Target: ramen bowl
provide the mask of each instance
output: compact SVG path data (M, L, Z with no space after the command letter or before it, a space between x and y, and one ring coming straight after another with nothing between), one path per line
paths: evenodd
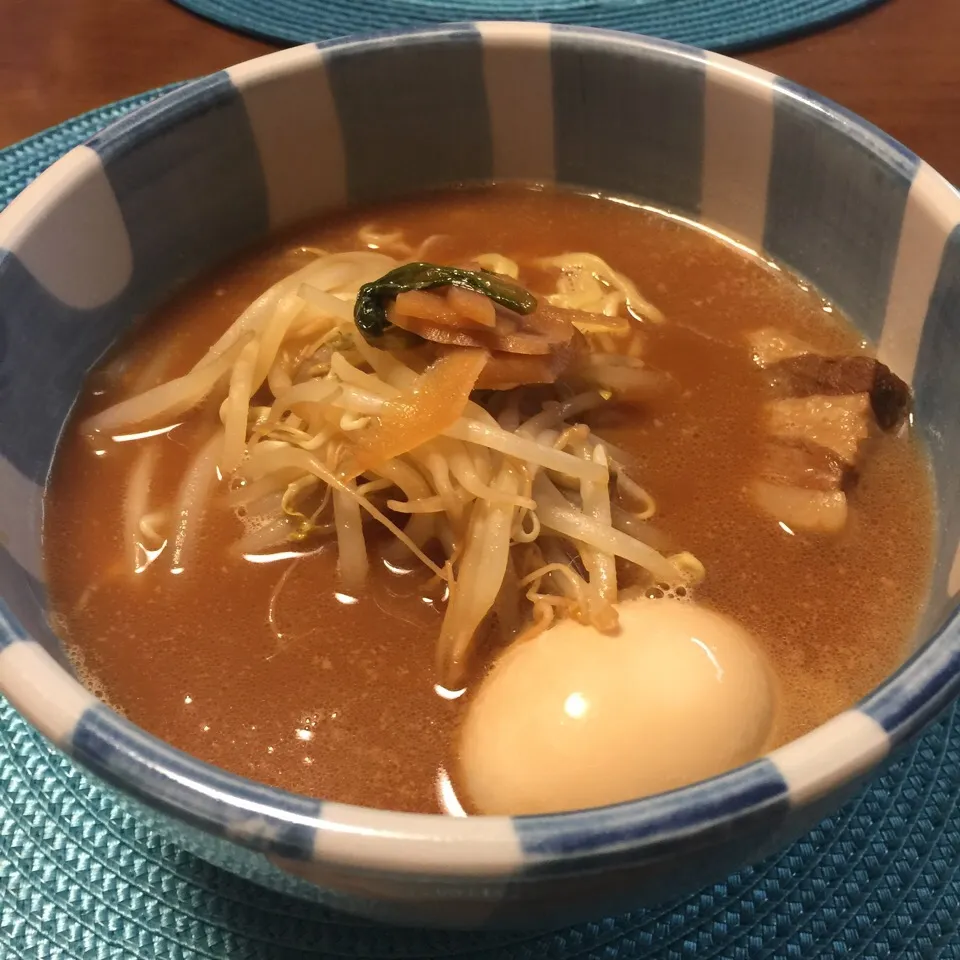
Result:
M714 54L637 36L541 24L478 23L297 47L188 84L137 110L53 164L0 215L0 690L40 732L175 842L222 867L268 886L373 918L412 924L461 927L540 926L602 915L688 892L779 849L833 811L879 766L934 719L960 690L960 628L953 612L960 583L960 382L953 374L960 362L960 195L906 148L843 109L772 75ZM719 227L750 249L764 249L814 283L879 345L879 357L915 388L915 417L929 447L938 491L938 541L928 603L910 660L865 700L800 739L719 777L662 795L603 808L545 816L452 818L361 808L285 793L202 763L135 727L79 685L49 624L41 544L42 496L56 445L87 370L130 325L187 281L230 255L305 216L455 182L517 178L637 196Z

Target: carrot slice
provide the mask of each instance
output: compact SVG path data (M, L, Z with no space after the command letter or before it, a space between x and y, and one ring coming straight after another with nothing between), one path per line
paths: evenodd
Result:
M490 360L484 368L476 384L477 389L506 390L520 385L553 383L579 361L584 349L583 338L578 333L566 343L554 345L548 356L535 356L496 352L492 354Z
M455 350L442 355L425 369L411 386L384 404L375 422L360 432L351 457L341 470L341 478L348 479L415 448L437 436L461 417L477 380L490 357L485 350Z
M493 354L490 361L479 377L476 385L478 389L503 390L526 384L546 384L555 382L557 375L549 356L539 356L521 355L497 352Z
M532 355L550 355L553 344L550 339L544 335L522 332L504 332L471 324L469 329L464 326L445 326L435 322L401 314L400 309L394 304L387 311L388 320L394 325L435 343L457 346Z
M479 293L453 286L447 292L447 301L452 309L456 311L459 315L484 327L494 327L497 320L496 310L492 301Z
M438 325L476 330L478 325L483 328L494 328L497 324L498 318L494 303L484 295L457 287L453 286L444 289L446 293L416 290L401 293L394 299L394 307L397 314L427 321Z
M397 314L427 321L443 326L472 326L466 318L462 317L454 307L446 298L435 292L415 290L398 294L394 301L394 308Z

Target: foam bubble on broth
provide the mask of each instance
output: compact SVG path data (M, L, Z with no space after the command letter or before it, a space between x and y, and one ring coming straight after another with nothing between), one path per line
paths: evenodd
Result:
M860 350L860 337L806 284L692 228L643 211L562 193L501 188L437 195L346 214L300 228L268 250L245 256L184 292L131 340L125 381L135 380L171 336L178 345L170 369L182 374L258 292L298 264L286 251L295 245L355 250L357 228L375 219L416 239L433 235L430 257L452 263L491 249L522 262L570 248L593 250L631 278L668 318L650 331L643 358L683 383L684 393L631 409L620 417L600 413L584 418L627 453L658 504L657 525L703 562L709 572L696 598L741 621L764 645L785 690L780 735L787 741L844 708L885 676L902 657L923 597L932 548L930 484L919 449L905 439L882 437L872 446L851 501L850 525L834 542L787 535L753 506L746 492L762 439L759 411L764 397L743 334L772 323L826 350ZM394 577L377 562L367 586L347 603L337 599L335 549L304 559L282 590L275 609L285 645L280 651L265 612L285 562L253 564L225 557L224 547L261 520L218 509L195 544L195 565L178 578L151 569L136 585L114 580L93 594L88 611L70 614L93 569L102 572L117 553L117 500L133 451L117 448L96 459L75 432L68 431L59 454L48 502L45 536L52 602L69 620L72 643L101 694L122 705L132 720L187 750L236 772L327 799L435 812L437 771L456 769L450 746L472 690L494 650L477 664L466 695L449 701L433 693L432 644L440 617L406 577ZM163 451L157 491L171 491L190 452L190 434L180 429L157 441ZM105 382L103 395L80 398L81 419L120 397L120 385Z
M73 644L67 644L65 651L67 656L79 682L96 697L121 716L127 716L124 707L112 700L106 685L87 665L84 651L79 647Z

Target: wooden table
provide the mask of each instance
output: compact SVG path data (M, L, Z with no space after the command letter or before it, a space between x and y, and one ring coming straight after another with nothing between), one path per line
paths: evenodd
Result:
M275 49L271 44L245 37L200 19L163 0L0 0L0 146L6 145L81 112L172 81L204 74ZM744 59L810 87L842 103L894 135L956 183L960 183L960 0L890 0L878 8L826 31L743 55Z

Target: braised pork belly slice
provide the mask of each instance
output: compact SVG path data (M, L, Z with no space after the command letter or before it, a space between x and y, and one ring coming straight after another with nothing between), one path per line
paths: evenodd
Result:
M772 386L790 396L803 397L814 395L829 396L846 396L864 393L868 396L872 412L878 426L883 430L892 430L900 426L908 413L910 398L909 388L885 365L874 358L865 355L830 357L807 353L782 359L766 368L770 376Z
M792 531L799 530L817 533L833 534L842 530L846 523L848 512L847 495L842 491L828 491L812 490L800 487L785 486L758 480L751 485L751 492L757 505Z
M883 364L868 355L828 356L798 338L767 327L749 336L754 359L767 378L771 396L764 409L765 425L771 441L763 451L759 473L750 490L758 506L790 529L832 534L842 529L847 519L847 491L855 484L864 452L864 443L874 430L894 431L902 425L910 408L910 388Z
M765 406L766 426L771 437L786 441L811 444L827 449L843 462L852 465L856 464L860 442L869 437L871 425L871 410L868 393L859 393L845 396L815 395L771 400Z
M849 490L857 481L857 472L853 466L845 462L827 447L805 441L778 441L770 442L764 449L759 472L759 479L773 484L799 487L808 490L828 491Z

